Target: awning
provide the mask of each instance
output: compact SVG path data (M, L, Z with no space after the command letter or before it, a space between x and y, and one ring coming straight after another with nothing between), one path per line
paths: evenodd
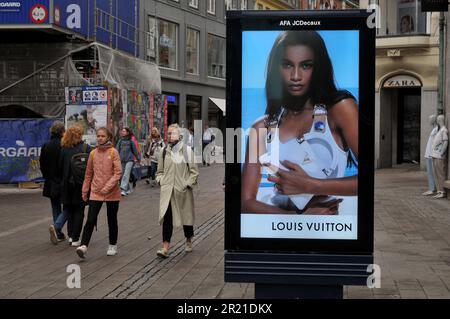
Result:
M210 97L209 99L221 110L222 110L224 117L226 114L226 103L225 99L215 98Z

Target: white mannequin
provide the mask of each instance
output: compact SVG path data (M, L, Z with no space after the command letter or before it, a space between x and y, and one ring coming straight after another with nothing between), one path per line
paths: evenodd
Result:
M433 160L431 156L432 149L432 145L434 138L438 132L437 119L437 115L429 115L429 123L432 128L429 137L426 147L425 153L424 158L425 156L426 163L428 182L428 190L421 195L426 196L435 195L436 191L436 186L435 181L433 175L433 170L432 166Z
M443 186L446 176L446 160L448 144L448 131L445 125L445 118L442 114L437 117L437 124L439 129L436 135L433 140L432 147L431 157L433 158L433 173L434 179L436 183L437 193L438 194L432 198L443 198L447 196L444 190Z

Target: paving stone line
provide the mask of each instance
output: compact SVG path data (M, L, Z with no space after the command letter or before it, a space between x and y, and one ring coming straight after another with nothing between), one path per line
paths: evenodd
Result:
M164 259L156 258L154 259L135 274L104 297L106 298L136 298L152 285L154 281L160 277L170 269L172 265L176 264L184 255L185 242L181 239L176 245L171 248L170 254L170 258ZM193 247L206 238L224 223L224 212L222 208L219 212L206 221L196 229L196 235L193 242Z

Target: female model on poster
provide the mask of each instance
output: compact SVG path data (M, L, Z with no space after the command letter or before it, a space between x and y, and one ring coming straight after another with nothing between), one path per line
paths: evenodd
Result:
M322 37L316 31L287 31L281 33L275 41L269 56L265 89L266 93L267 105L264 117L254 123L248 141L258 141L254 143L247 143L246 156L242 176L242 211L246 213L272 213L336 214L341 199L324 200L328 195L349 196L357 195L357 176L344 177L345 169L349 162L353 161L352 154L358 158L358 107L354 98L349 92L337 90L335 83L332 64ZM293 139L300 141L304 135L314 131L320 131L334 150L338 159L336 171L331 177L324 179L310 177L300 166L288 161L279 161L286 169L277 168L266 180L275 183L276 194L290 201L287 195L304 194L311 194L315 195L305 208L300 210L290 203L277 206L276 201L269 203L257 199L262 176L261 170L264 163L249 160L257 153L257 158L266 153L268 148L275 143L282 145Z

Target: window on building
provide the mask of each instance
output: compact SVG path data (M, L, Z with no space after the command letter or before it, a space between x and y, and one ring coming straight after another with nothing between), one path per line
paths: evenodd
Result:
M226 11L227 10L247 10L247 0L225 0Z
M149 17L149 30L146 37L147 41L146 45L147 51L147 59L157 64L162 67L173 69L177 69L177 49L178 25L174 23L165 20L157 19L153 17Z
M200 32L191 28L187 28L186 51L186 73L199 74L199 44Z
M186 112L187 128L194 127L194 124L196 120L201 120L202 98L201 96L186 95Z
M157 47L157 26L156 19L152 17L149 17L149 26L148 31L146 34L146 48L147 60L148 60L154 63L157 63L157 53L156 55Z
M189 0L189 6L194 8L198 8L198 0Z
M226 70L226 43L224 38L210 34L208 34L207 53L208 51L208 76L212 77L221 78L225 78Z
M215 12L216 0L207 0L207 12L211 14L215 15Z
M429 33L430 15L421 11L421 1L417 0L382 0L378 2L380 9L380 28L378 31L378 36L395 35L403 35L405 36L417 34L427 34Z

